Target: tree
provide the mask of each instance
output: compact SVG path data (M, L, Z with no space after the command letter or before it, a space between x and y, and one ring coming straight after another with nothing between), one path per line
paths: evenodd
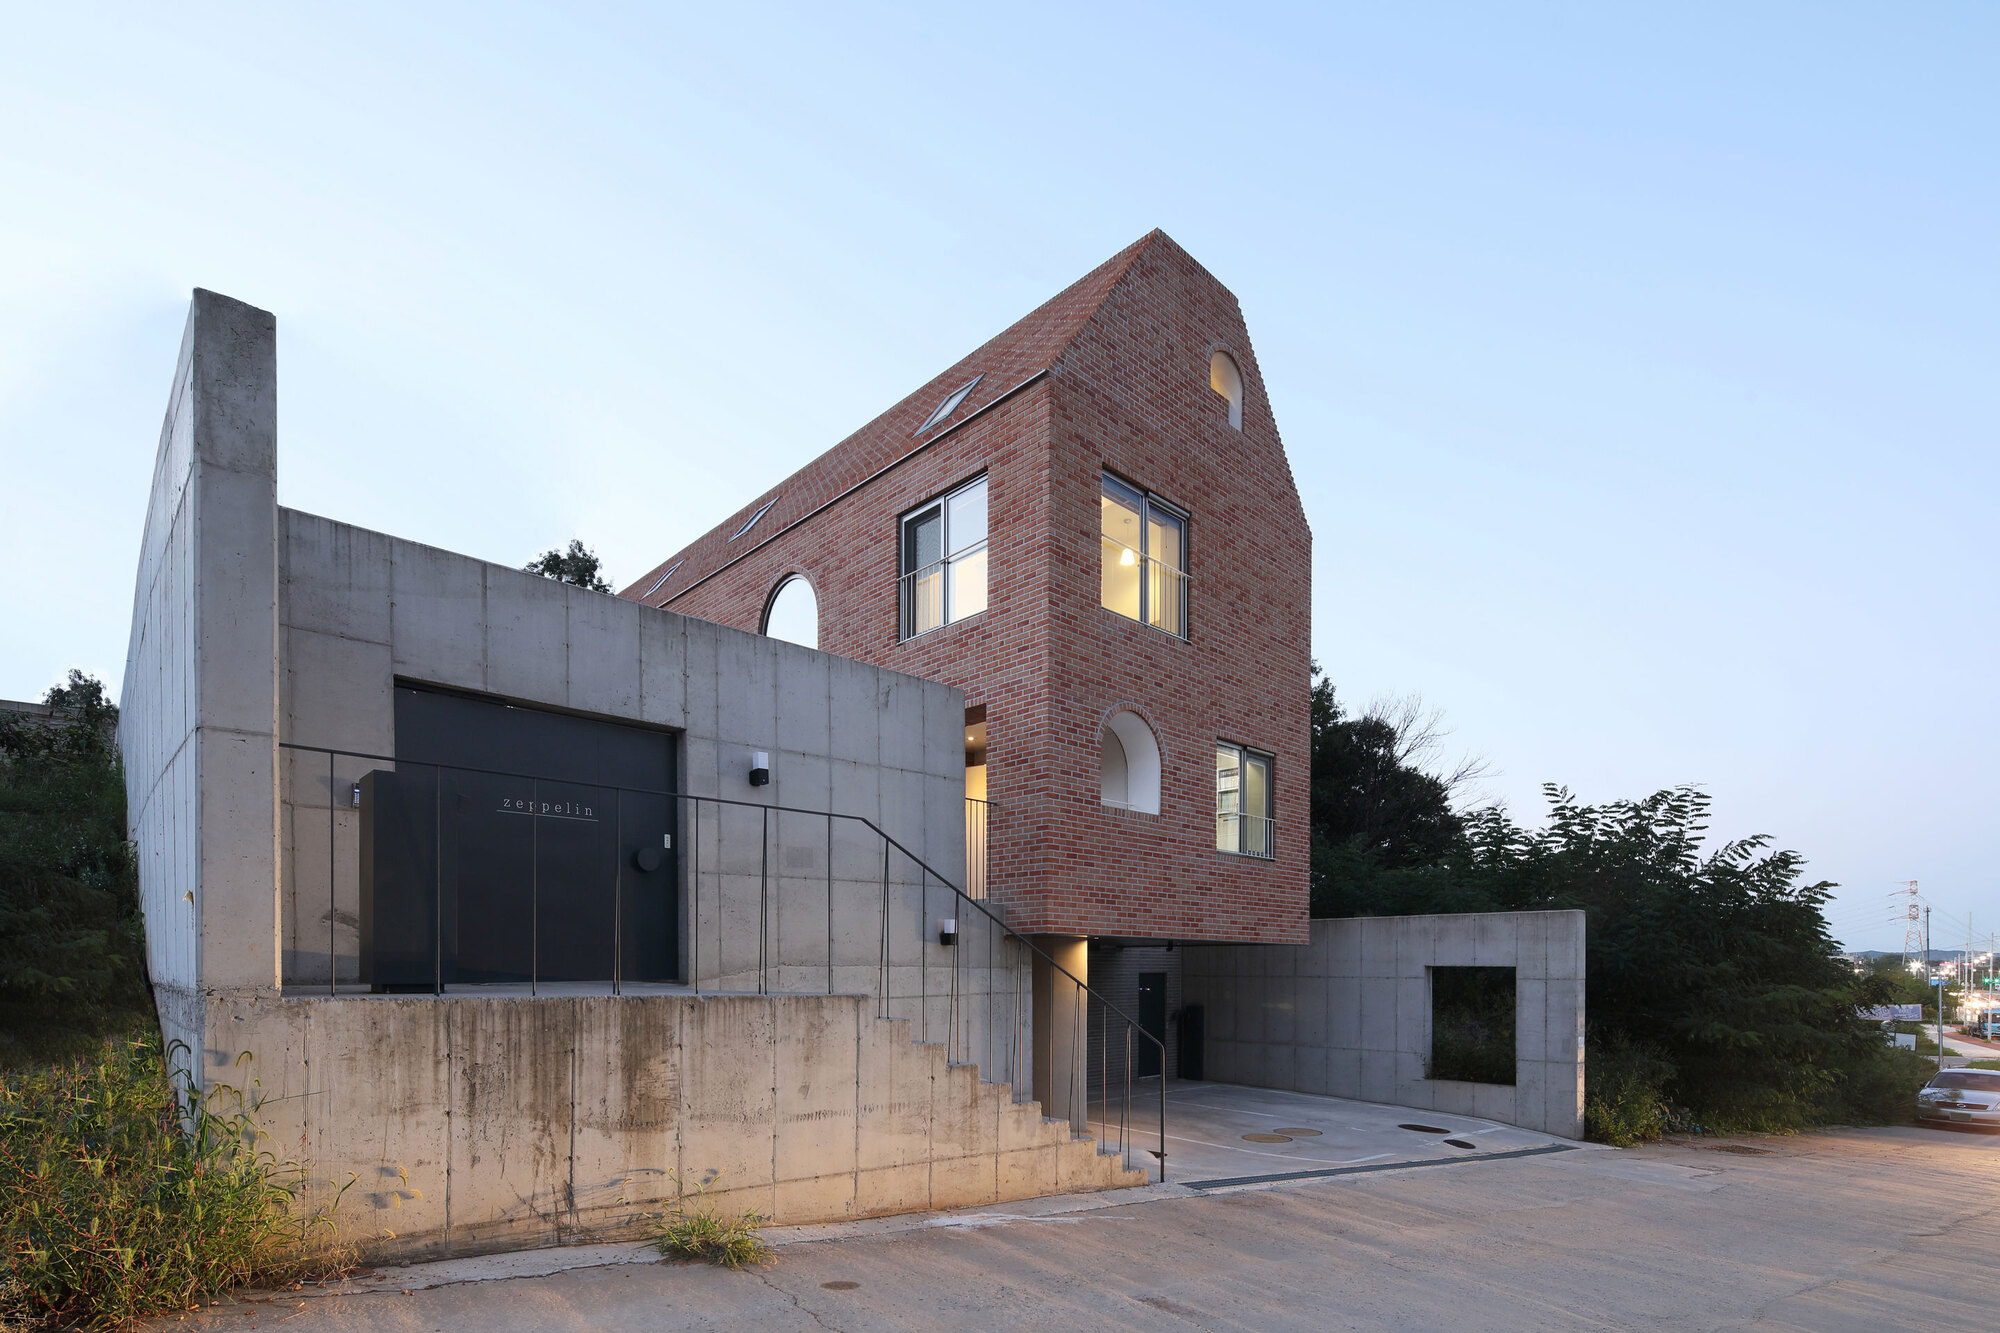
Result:
M0 716L0 1062L60 1054L141 1020L149 1012L135 862L126 837L123 774L115 746L116 711L101 682L75 671L44 697L54 714L48 718Z
M1321 677L1313 691L1312 907L1315 917L1574 909L1585 911L1592 1132L1619 1142L1657 1132L1676 1118L1753 1128L1794 1128L1838 1118L1878 1120L1904 1111L1921 1072L1882 1044L1878 1026L1861 1021L1856 1008L1901 999L1913 980L1876 969L1858 973L1837 954L1822 911L1833 884L1805 880L1803 857L1760 836L1707 847L1707 794L1685 785L1638 799L1588 806L1557 785L1544 787L1549 813L1542 827L1523 827L1497 806L1459 811L1451 798L1478 768L1465 764L1440 776L1423 768L1440 735L1437 720L1414 701L1354 718L1343 717L1330 683Z
M594 591L607 593L613 590L602 576L600 558L584 546L579 539L572 539L566 551L551 549L525 566L525 571Z
M1477 910L1451 906L1452 890L1435 872L1464 837L1464 820L1453 807L1453 796L1485 773L1483 762L1470 758L1439 774L1426 767L1445 737L1440 713L1425 710L1417 697L1377 702L1359 717L1345 714L1332 683L1315 666L1311 700L1311 811L1313 916L1365 915L1380 876L1391 875L1401 887L1397 896L1425 900L1424 910Z

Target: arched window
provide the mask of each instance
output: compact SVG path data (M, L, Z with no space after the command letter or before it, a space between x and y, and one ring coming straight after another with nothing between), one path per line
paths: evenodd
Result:
M803 575L793 575L780 582L766 606L761 632L768 636L816 649L819 645L818 628L818 609L816 595L809 581Z
M1212 354L1210 368L1212 390L1228 401L1228 420L1231 427L1241 430L1243 393L1241 376L1237 364L1227 353L1219 351Z
M1158 815L1160 807L1161 761L1159 749L1151 729L1136 713L1121 709L1106 720L1100 734L1100 757L1101 797L1103 804Z

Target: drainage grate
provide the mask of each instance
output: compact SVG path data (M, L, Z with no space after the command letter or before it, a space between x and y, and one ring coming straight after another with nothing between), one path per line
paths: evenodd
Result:
M1444 1134L1450 1132L1443 1127L1412 1123L1401 1123L1398 1127L1405 1130L1423 1133Z
M835 1291L847 1291L857 1289L860 1284L849 1280L835 1280L819 1284L823 1289Z
M1317 1137L1322 1135L1322 1131L1308 1128L1281 1128L1273 1132L1296 1137Z
M1266 1133L1252 1133L1243 1135L1242 1139L1247 1142L1270 1144L1290 1142L1292 1138L1288 1134Z

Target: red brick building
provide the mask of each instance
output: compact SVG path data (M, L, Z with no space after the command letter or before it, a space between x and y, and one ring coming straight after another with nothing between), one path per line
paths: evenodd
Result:
M808 639L825 651L952 684L967 695L969 794L992 800L984 887L1016 931L1115 946L1177 941L1300 942L1307 938L1310 534L1236 297L1158 230L1133 244L631 585L621 595L732 626Z

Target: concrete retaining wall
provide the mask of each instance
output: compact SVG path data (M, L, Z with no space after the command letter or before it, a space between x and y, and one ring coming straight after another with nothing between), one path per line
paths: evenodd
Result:
M1131 1171L999 1084L981 1082L977 1067L947 1064L943 1046L913 1043L908 1022L877 1019L858 996L596 997L522 999L359 997L310 1001L238 998L210 1010L210 1039L255 1052L231 1081L265 1100L260 1115L279 1157L309 1162L316 1203L354 1177L334 1216L343 1234L375 1256L415 1258L643 1235L678 1187L709 1181L716 1207L755 1210L780 1223L809 1223L1145 1183L1144 1171Z
M1584 1084L1584 913L1564 911L1314 920L1305 946L1184 946L1184 1001L1205 1006L1207 1079L1473 1115L1571 1138L1581 1138ZM1442 966L1505 966L1517 969L1516 1084L1510 1086L1428 1079L1425 1075L1430 1049L1430 968Z
M1013 1095L1033 1022L1025 954L935 882L964 883L963 696L955 689L277 507L275 322L268 313L203 291L196 294L163 431L137 578L121 731L152 978L162 1025L205 1088L236 1087L256 1102L277 1154L309 1163L325 1188L355 1174L340 1225L376 1253L500 1249L631 1230L667 1192L663 1171L694 1182L717 1170L732 1200L789 1223L1006 1199L1141 1180ZM683 792L864 816L933 868L891 855L885 882L882 836L857 823L752 808L683 828L683 939L689 977L704 990L766 989L820 994L624 995L385 997L328 993L357 973L358 833L346 788L379 761L304 756L279 742L393 756L395 683L400 679L677 731ZM770 752L771 785L748 786L751 751ZM938 943L936 918L958 918L958 947Z

